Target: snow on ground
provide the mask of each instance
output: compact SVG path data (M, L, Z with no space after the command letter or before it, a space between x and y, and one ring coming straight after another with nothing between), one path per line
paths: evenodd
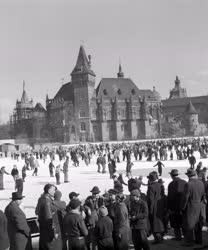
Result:
M94 156L90 165L86 166L84 162L80 160L80 167L74 167L71 161L70 163L69 176L69 183L63 183L63 174L61 174L61 184L57 187L62 193L62 199L68 203L69 199L68 194L73 191L80 193L80 199L84 199L91 194L90 191L96 184L100 189L103 192L113 187L113 181L109 177L109 173L103 174L97 173L96 157ZM49 158L45 164L41 161L39 161L40 165L38 172L38 176L32 176L32 171L27 171L27 176L24 185L24 189L23 193L25 197L23 201L23 206L27 217L31 217L35 216L34 210L38 199L43 192L44 185L48 183L56 183L55 178L50 178L48 166L49 164ZM186 170L189 166L188 160L181 160L183 161L174 160L172 161L164 161L165 168L163 168L163 173L162 177L165 182L166 189L170 180L169 172L174 168L178 168L181 174L180 177L187 179L185 174ZM0 190L0 209L4 210L6 206L10 201L11 193L14 192L14 181L11 175L4 175L4 186L5 190ZM134 161L134 157L132 155L132 159L134 163L132 170L133 176L144 175L144 182L147 183L147 179L146 177L150 171L158 170L152 166L157 162L154 161L150 162L144 161ZM14 164L16 164L21 174L21 169L24 164L22 160L17 161L10 158L0 158L0 166L6 166L6 171L10 173ZM117 163L117 172L125 174L126 162ZM197 162L202 161L204 166L208 166L208 159L199 159L199 154L196 153ZM124 193L129 194L126 185L124 188ZM142 187L142 191L146 193L146 187ZM58 165L59 162L57 158L54 165ZM127 179L123 178L127 181Z

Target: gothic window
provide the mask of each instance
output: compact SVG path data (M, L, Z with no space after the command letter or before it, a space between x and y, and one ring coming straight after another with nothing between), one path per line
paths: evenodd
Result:
M84 122L81 122L80 127L81 132L82 131L86 131L86 126Z
M80 117L81 118L86 117L85 112L86 111L81 110L79 115Z
M75 134L75 126L73 124L71 128L71 133L74 134Z
M121 96L121 90L119 88L117 92L119 96L120 94Z
M105 95L107 95L107 90L105 88L103 91L104 96Z
M132 89L131 91L132 95L135 95L136 91L135 93L135 89Z

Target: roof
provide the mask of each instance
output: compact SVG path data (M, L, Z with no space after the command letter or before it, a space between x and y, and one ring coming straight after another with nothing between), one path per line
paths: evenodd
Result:
M191 99L185 110L186 113L189 114L198 114L191 101Z
M154 100L155 98L153 91L149 90L150 89L144 90L138 89L138 88L133 81L129 78L122 78L118 77L120 78L102 78L99 84L96 89L97 98L105 97L109 98L113 98L118 97L119 99L123 99L133 97L137 98L141 97L145 97L147 101L150 100Z
M29 99L25 90L24 89L22 95L21 99L21 103L28 103L29 101Z
M45 112L46 111L42 105L41 103L37 103L34 109L34 111L41 112Z
M208 96L196 96L194 97L186 97L182 98L168 99L162 100L163 106L168 107L175 107L184 106L184 107L188 105L191 99L192 104L208 104Z
M65 84L61 86L61 87L58 91L54 98L55 99L64 99L66 101L73 101L74 97L73 99L73 86L71 82L69 82Z
M95 74L91 69L90 61L89 61L87 57L83 46L80 46L79 52L76 64L71 74L74 74L87 73L92 75L95 76Z

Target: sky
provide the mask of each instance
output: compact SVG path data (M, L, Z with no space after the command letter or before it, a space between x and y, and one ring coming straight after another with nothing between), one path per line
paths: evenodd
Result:
M46 93L52 99L63 83L70 81L70 74L76 62L80 44L84 45L86 53L92 55L92 68L96 74L96 86L102 77L116 77L120 59L125 76L131 78L140 89L152 89L154 85L157 91L161 94L162 98L168 98L170 89L173 88L175 76L179 76L182 86L186 88L189 96L208 94L208 0L203 0L0 0L0 122L7 122L17 100L21 98L23 82L25 79L27 95L35 102L40 102L45 106Z

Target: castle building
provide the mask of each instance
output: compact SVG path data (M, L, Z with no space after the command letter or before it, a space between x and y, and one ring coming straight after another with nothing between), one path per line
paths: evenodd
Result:
M32 143L46 141L67 143L118 140L125 140L151 138L157 138L160 134L160 110L161 102L159 93L153 87L153 90L148 90L139 89L133 81L129 78L125 78L121 63L116 78L102 78L96 88L96 76L91 65L91 56L87 56L83 46L80 46L77 60L74 68L71 73L71 82L63 84L53 98L46 97L46 111L39 102L34 108L33 101L28 99L24 86L21 101L17 101L11 121L14 138L28 138Z
M151 90L140 90L131 79L124 77L121 64L119 64L119 71L116 78L103 78L95 89L96 76L91 65L91 56L87 57L83 46L81 46L79 52L76 64L71 73L71 81L63 85L52 100L47 97L46 104L47 116L51 137L55 141L68 143L90 141L128 140L142 138L153 138L158 137L160 128L158 120L160 116L160 97L158 93L155 89Z
M186 89L181 87L181 83L177 75L176 77L175 86L170 92L170 95L168 99L162 100L162 109L163 119L167 122L173 121L178 127L177 132L184 136L195 136L204 135L208 133L208 96L198 96L188 97L187 94Z
M23 81L23 89L22 96L20 102L18 99L16 102L16 106L14 109L13 114L10 118L10 125L12 136L12 137L16 139L20 142L31 143L38 143L46 141L49 136L47 129L46 111L40 103L37 103L34 107L32 98L30 101L29 99L25 89L25 81Z

